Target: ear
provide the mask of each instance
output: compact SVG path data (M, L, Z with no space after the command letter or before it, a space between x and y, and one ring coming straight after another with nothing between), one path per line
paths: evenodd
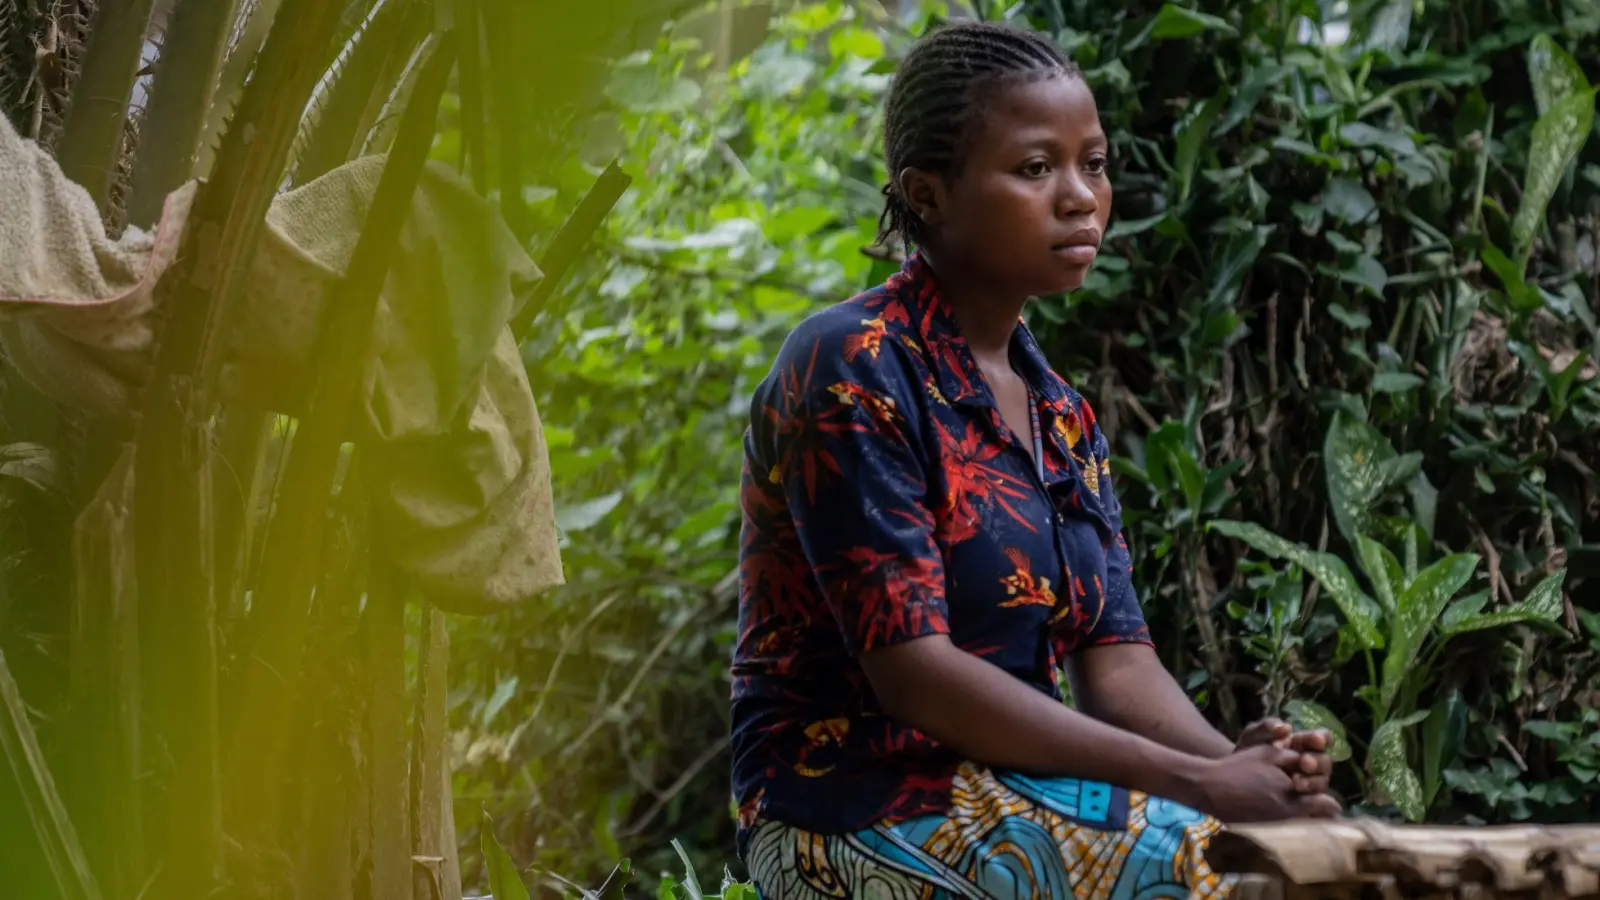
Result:
M937 174L914 168L908 167L899 172L898 182L899 190L912 210L924 224L930 227L938 227L942 223L949 205L947 188L942 177Z

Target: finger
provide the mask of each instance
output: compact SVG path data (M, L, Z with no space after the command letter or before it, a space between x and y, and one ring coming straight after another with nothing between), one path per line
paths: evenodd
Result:
M1250 750L1261 759L1287 774L1291 774L1299 768L1302 754L1291 749L1269 744Z
M1302 752L1299 761L1299 771L1308 775L1324 774L1324 769L1331 772L1331 759L1324 754L1318 753L1308 753Z
M1307 774L1325 776L1331 775L1333 768L1334 762L1332 758L1326 754L1316 754L1311 756L1315 763L1314 769Z
M1326 793L1303 795L1297 798L1294 804L1298 815L1308 818L1336 818L1342 815L1343 811L1342 806L1337 799Z
M1327 792L1331 781L1327 776L1307 775L1297 775L1292 778L1294 792L1298 794L1318 794Z
M1324 729L1295 732L1291 738L1291 745L1296 749L1305 752L1325 752L1331 745L1331 733Z

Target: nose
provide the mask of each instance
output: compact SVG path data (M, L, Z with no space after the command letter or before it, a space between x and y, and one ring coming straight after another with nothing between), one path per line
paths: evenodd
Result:
M1074 168L1064 168L1057 182L1057 191L1056 206L1058 215L1063 218L1070 218L1091 215L1097 212L1098 201L1095 193L1083 173Z

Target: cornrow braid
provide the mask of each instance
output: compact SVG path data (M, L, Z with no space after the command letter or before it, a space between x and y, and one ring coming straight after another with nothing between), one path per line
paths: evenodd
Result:
M887 101L884 131L884 151L890 182L884 187L885 207L879 221L879 244L897 236L907 250L925 239L924 225L902 194L896 178L907 166L949 175L959 174L963 161L963 144L981 115L982 92L1002 84L1078 75L1078 69L1057 46L1036 32L1003 24L974 21L962 21L941 26L920 38L899 64Z

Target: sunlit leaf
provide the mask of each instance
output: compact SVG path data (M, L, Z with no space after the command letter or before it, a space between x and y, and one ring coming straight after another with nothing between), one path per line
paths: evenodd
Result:
M1412 672L1412 665L1417 651L1433 628L1449 602L1473 576L1479 562L1477 554L1455 554L1439 560L1422 570L1397 598L1396 614L1390 619L1390 631L1383 668L1383 679L1379 697L1380 711L1387 711L1407 678Z
M1396 611L1399 599L1407 587L1400 564L1396 558L1386 547L1364 535L1358 535L1356 545L1363 570L1372 583L1376 598L1388 612Z
M1210 522L1207 529L1242 541L1262 553L1295 563L1318 580L1343 612L1360 649L1382 648L1384 640L1378 626L1382 613L1377 603L1362 591L1344 561L1331 554L1319 552L1287 540L1256 524L1225 520Z
M565 532L576 532L588 529L599 523L603 518L618 506L622 498L621 492L616 492L572 505L558 508L556 515L557 524Z
M1375 734L1369 748L1367 763L1368 769L1381 789L1410 821L1421 821L1424 814L1423 796L1419 779L1408 763L1404 736L1405 720L1396 719L1384 723Z
M1353 545L1358 534L1370 532L1374 514L1389 485L1384 473L1384 464L1396 456L1388 440L1374 427L1343 412L1337 412L1330 423L1323 447L1325 477L1330 505L1340 531Z
M1342 762L1351 758L1352 752L1343 722L1334 712L1315 702L1296 699L1286 703L1284 709L1292 725L1299 730L1325 729L1333 736L1327 753L1334 762Z
M1540 581L1524 600L1499 610L1488 613L1481 613L1469 609L1443 623L1445 633L1451 635L1500 627L1506 625L1538 621L1554 621L1564 613L1562 591L1566 570L1562 569L1552 574Z
M882 39L872 31L857 27L836 29L829 37L830 52L837 56L846 55L876 60L884 56L885 49Z
M1554 104L1534 125L1521 201L1512 224L1515 253L1519 266L1525 265L1534 240L1542 225L1547 207L1562 179L1584 145L1593 126L1596 96L1595 88L1577 92Z
M1591 88L1588 80L1577 62L1547 34L1540 34L1530 42L1527 53L1527 63L1532 84L1538 113L1542 116L1568 97Z

